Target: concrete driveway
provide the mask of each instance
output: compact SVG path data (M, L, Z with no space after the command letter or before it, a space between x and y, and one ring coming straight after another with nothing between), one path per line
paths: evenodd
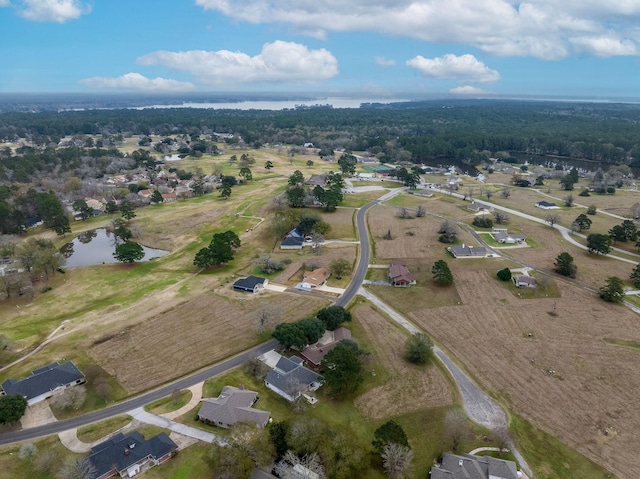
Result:
M23 417L20 419L23 429L35 427L46 424L57 422L57 420L50 408L48 399L37 403L31 406L28 406Z

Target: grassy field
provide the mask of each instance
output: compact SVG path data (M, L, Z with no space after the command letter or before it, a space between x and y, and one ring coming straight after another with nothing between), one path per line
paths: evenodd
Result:
M132 421L132 417L128 415L121 415L102 421L78 428L77 433L77 437L81 442L90 443L101 439L108 435L117 431L128 424Z
M193 393L188 390L182 390L177 400L173 396L173 395L156 401L145 406L144 409L153 414L160 415L177 410L186 405L191 400Z

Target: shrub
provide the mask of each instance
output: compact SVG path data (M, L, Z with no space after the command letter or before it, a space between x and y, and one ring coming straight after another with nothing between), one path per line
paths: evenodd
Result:
M483 228L491 228L493 225L493 221L491 218L482 216L483 217L477 216L479 217L475 217L472 223L475 226Z
M505 268L498 271L497 274L498 279L502 281L510 281L512 277L512 274L509 268Z

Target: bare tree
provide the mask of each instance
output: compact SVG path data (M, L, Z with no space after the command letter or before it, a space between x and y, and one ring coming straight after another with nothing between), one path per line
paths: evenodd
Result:
M411 213L409 211L406 207L402 207L399 211L399 217L405 219L411 219L412 217Z
M403 479L412 475L412 468L413 453L410 447L391 442L390 442L383 446L383 451L381 455L385 472L391 479Z
M467 419L463 411L459 409L455 409L448 412L445 418L444 425L444 433L446 440L450 442L453 451L457 452L459 447L462 442L469 434L467 422Z
M493 441L498 449L499 447L499 455L502 457L503 452L507 452L509 443L509 436L507 430L504 428L499 428L498 430L494 431L493 436Z
M550 213L545 217L545 221L551 225L549 226L553 226L559 222L559 215L555 213Z
M503 224L508 223L510 219L508 214L505 213L501 211L496 210L495 212L494 210L494 219L496 224Z
M259 379L263 379L266 375L269 369L268 366L257 358L252 358L245 363L244 366L245 371L251 376Z
M390 229L383 235L383 239L386 240L391 240L393 239L392 234Z
M505 186L501 191L501 193L500 193L502 198L507 199L509 198L511 193L511 189L509 187Z
M179 389L174 389L173 393L172 391L171 399L173 403L178 404L182 398L182 391Z
M86 388L83 386L78 386L74 387L68 388L59 393L54 395L51 401L52 405L61 409L79 409L84 403L86 399Z
M485 193L487 199L489 200L491 199L493 195L493 191L489 189L487 189Z
M102 381L95 385L95 388L97 396L106 402L107 402L111 399L112 395L112 387L107 381Z
M630 211L633 218L636 219L640 217L640 203L636 202L631 206Z
M572 194L569 194L563 199L565 206L570 207L572 207L573 206L574 198Z
M94 479L96 476L96 470L92 463L86 457L78 460L73 460L65 464L60 471L59 475L60 479Z
M416 212L416 217L424 217L426 214L426 209L423 205L419 205Z
M272 328L280 320L281 314L279 309L271 305L268 305L261 309L256 312L256 325L255 327L258 334L261 334L268 329Z
M312 243L314 247L315 251L315 253L319 255L321 252L321 248L322 244L324 241L324 237L321 233L315 232L312 235Z
M52 450L45 450L38 455L36 460L35 465L36 470L45 472L49 472L52 470L58 459L58 456L56 452Z
M311 478L324 479L327 477L319 455L315 452L308 453L301 457L299 457L290 451L286 452L284 457L285 461L294 466L284 469L284 474L280 476L286 479L313 479Z
M466 189L465 197L470 200L472 200L475 194L475 189L470 187Z
M20 459L26 459L30 462L32 462L33 458L37 455L37 448L34 444L30 443L25 443L20 447L19 454Z

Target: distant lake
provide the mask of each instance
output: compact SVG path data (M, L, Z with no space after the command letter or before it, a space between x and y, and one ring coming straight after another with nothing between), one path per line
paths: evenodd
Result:
M132 108L139 110L153 108L161 109L174 108L192 108L215 109L258 110L274 110L293 109L297 107L304 106L330 105L336 108L360 108L361 104L374 103L384 104L411 101L407 99L371 98L326 97L309 100L253 100L233 102L222 102L218 103L202 102L183 102L179 104L160 104Z
M115 251L116 242L115 235L103 228L83 232L70 242L65 245L61 248L61 252L67 260L65 266L67 268L82 266L89 266L119 262L112 256ZM151 248L142 245L145 255L140 262L145 262L155 258L161 257L169 253L169 251Z

